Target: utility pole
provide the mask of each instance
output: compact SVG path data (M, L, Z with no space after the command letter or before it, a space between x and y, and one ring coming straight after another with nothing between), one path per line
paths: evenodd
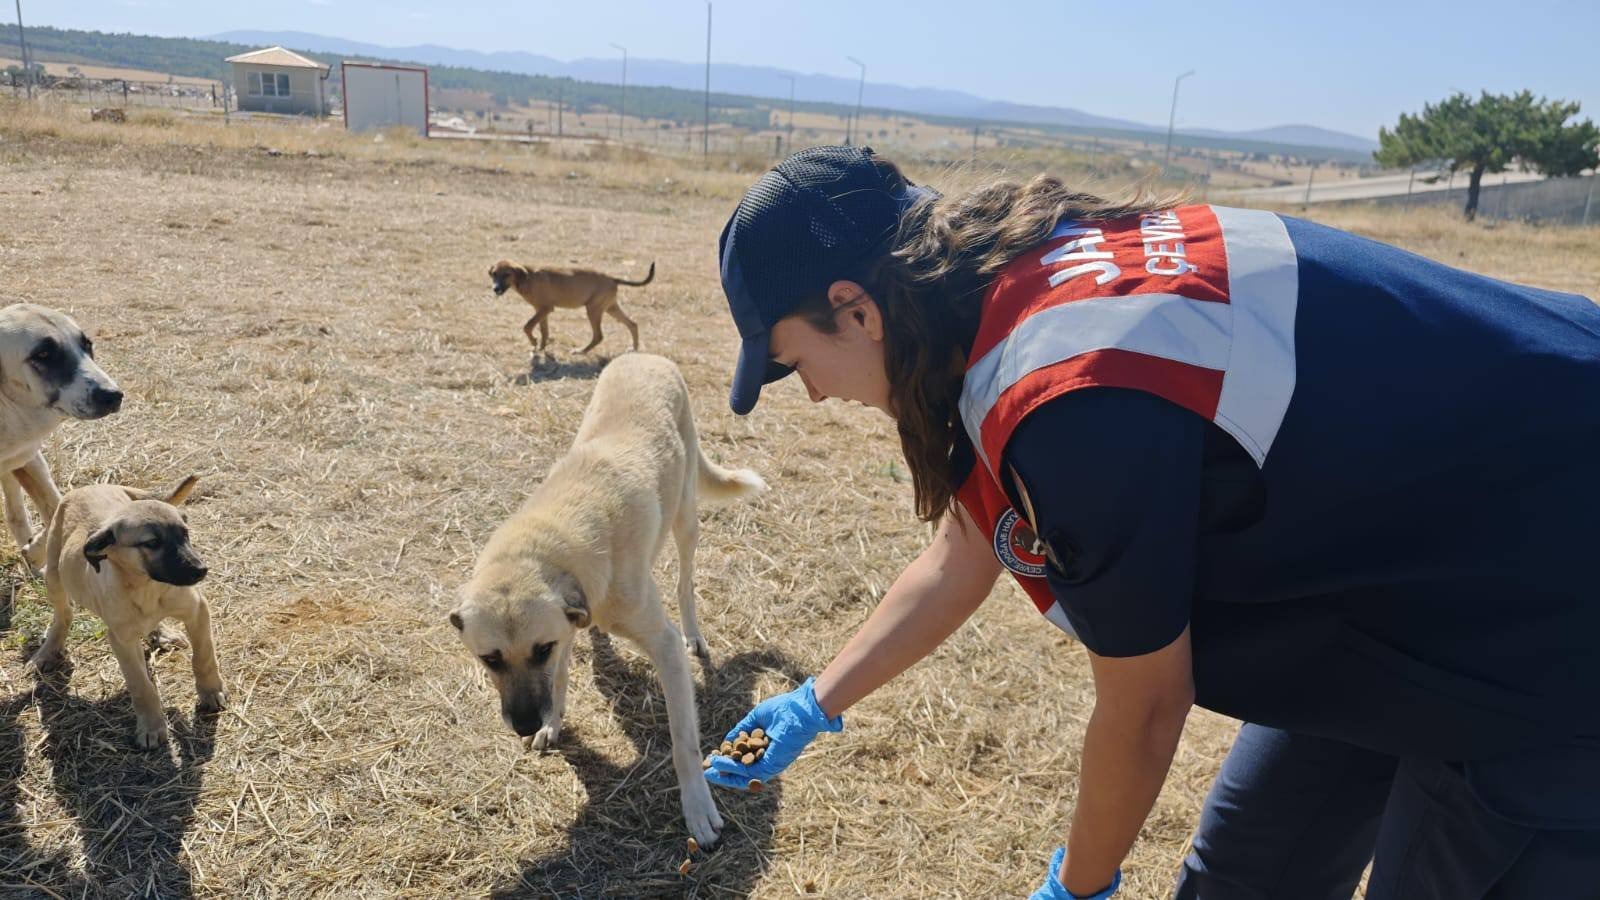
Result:
M1180 83L1185 78L1195 74L1195 70L1188 70L1175 78L1173 95L1169 117L1169 127L1167 135L1165 158L1163 166L1163 177L1170 164L1171 151L1175 122L1175 115Z
M1309 174L1303 208L1308 206L1311 200L1312 186L1314 182L1314 176L1317 167L1314 163Z
M34 77L26 44L20 0L16 0L16 8L20 48L28 99L32 101L34 94L33 89Z
M1582 222L1583 227L1588 227L1590 220L1590 215L1595 193L1595 186L1597 181L1600 181L1600 166L1592 171L1589 180L1589 188L1584 207Z
M788 120L786 132L786 142L789 148L789 152L794 152L793 143L795 88L796 80L793 75L784 75L790 81L790 87Z
M860 67L860 79L858 83L858 97L854 115L854 127L847 126L846 144L851 146L855 131L860 128L859 120L864 89L864 81L866 68L864 63L853 57L847 56L848 60Z
M558 80L557 85L557 134L558 140L563 139L564 127L563 117L564 109L563 98L564 82Z
M708 159L709 153L709 136L710 106L709 91L711 75L711 47L712 25L712 2L707 1L707 27L704 106L705 112L703 132L703 158Z
M609 45L622 51L623 55L621 93L621 97L619 105L618 126L618 132L619 142L625 142L625 120L627 61L627 49L619 44L613 43Z

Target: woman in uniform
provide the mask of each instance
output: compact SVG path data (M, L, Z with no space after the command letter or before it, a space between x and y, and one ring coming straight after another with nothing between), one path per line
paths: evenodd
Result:
M1089 653L1096 689L1070 825L1034 898L1107 897L1165 779L1189 709L1197 703L1245 722L1208 798L1176 895L1207 898L1349 898L1370 860L1369 899L1600 897L1600 564L1600 309L1585 298L1493 281L1327 227L1271 213L1143 198L1121 203L1075 191L1048 175L942 197L864 148L802 150L762 177L740 201L720 239L722 281L742 342L730 398L735 412L750 413L763 386L796 371L813 400L856 400L893 417L913 480L916 514L937 527L930 543L826 668L792 692L765 700L729 733L763 727L773 744L754 766L715 756L706 777L733 789L776 777L820 732L841 730L843 711L930 652L966 620L1008 570L1047 621L1075 636Z

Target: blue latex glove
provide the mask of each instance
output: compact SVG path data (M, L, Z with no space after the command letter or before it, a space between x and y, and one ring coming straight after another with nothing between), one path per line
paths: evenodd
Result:
M1045 882L1030 896L1028 900L1104 900L1113 896L1119 887L1122 874L1118 869L1110 886L1095 894L1082 896L1071 894L1060 884L1059 873L1065 858L1065 848L1058 848L1052 857Z
M819 733L843 731L842 717L828 718L818 705L813 686L814 678L808 678L803 684L790 692L767 699L758 705L727 733L726 740L735 741L740 731L752 732L757 728L762 728L770 742L761 758L748 767L729 757L717 754L711 755L711 766L703 773L711 784L746 791L752 780L764 783L773 779L792 763Z

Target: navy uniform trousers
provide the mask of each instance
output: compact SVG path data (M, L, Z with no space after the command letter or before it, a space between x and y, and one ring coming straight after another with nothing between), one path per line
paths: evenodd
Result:
M1587 900L1600 897L1600 831L1543 830L1514 824L1485 809L1470 793L1460 768L1450 763L1399 759L1333 740L1244 724L1209 794L1190 855L1184 863L1175 895L1180 900L1340 900L1353 897L1367 863L1373 866L1365 897L1371 900Z

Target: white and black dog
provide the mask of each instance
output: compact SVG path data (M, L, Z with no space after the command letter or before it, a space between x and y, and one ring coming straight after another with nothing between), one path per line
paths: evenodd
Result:
M24 490L31 497L44 524L50 523L62 498L40 449L54 428L66 419L98 419L118 411L124 395L115 383L93 360L93 344L76 322L61 312L37 305L21 303L0 308L0 490L4 496L6 522L25 560L36 570L44 564L44 528L35 539L23 501Z

